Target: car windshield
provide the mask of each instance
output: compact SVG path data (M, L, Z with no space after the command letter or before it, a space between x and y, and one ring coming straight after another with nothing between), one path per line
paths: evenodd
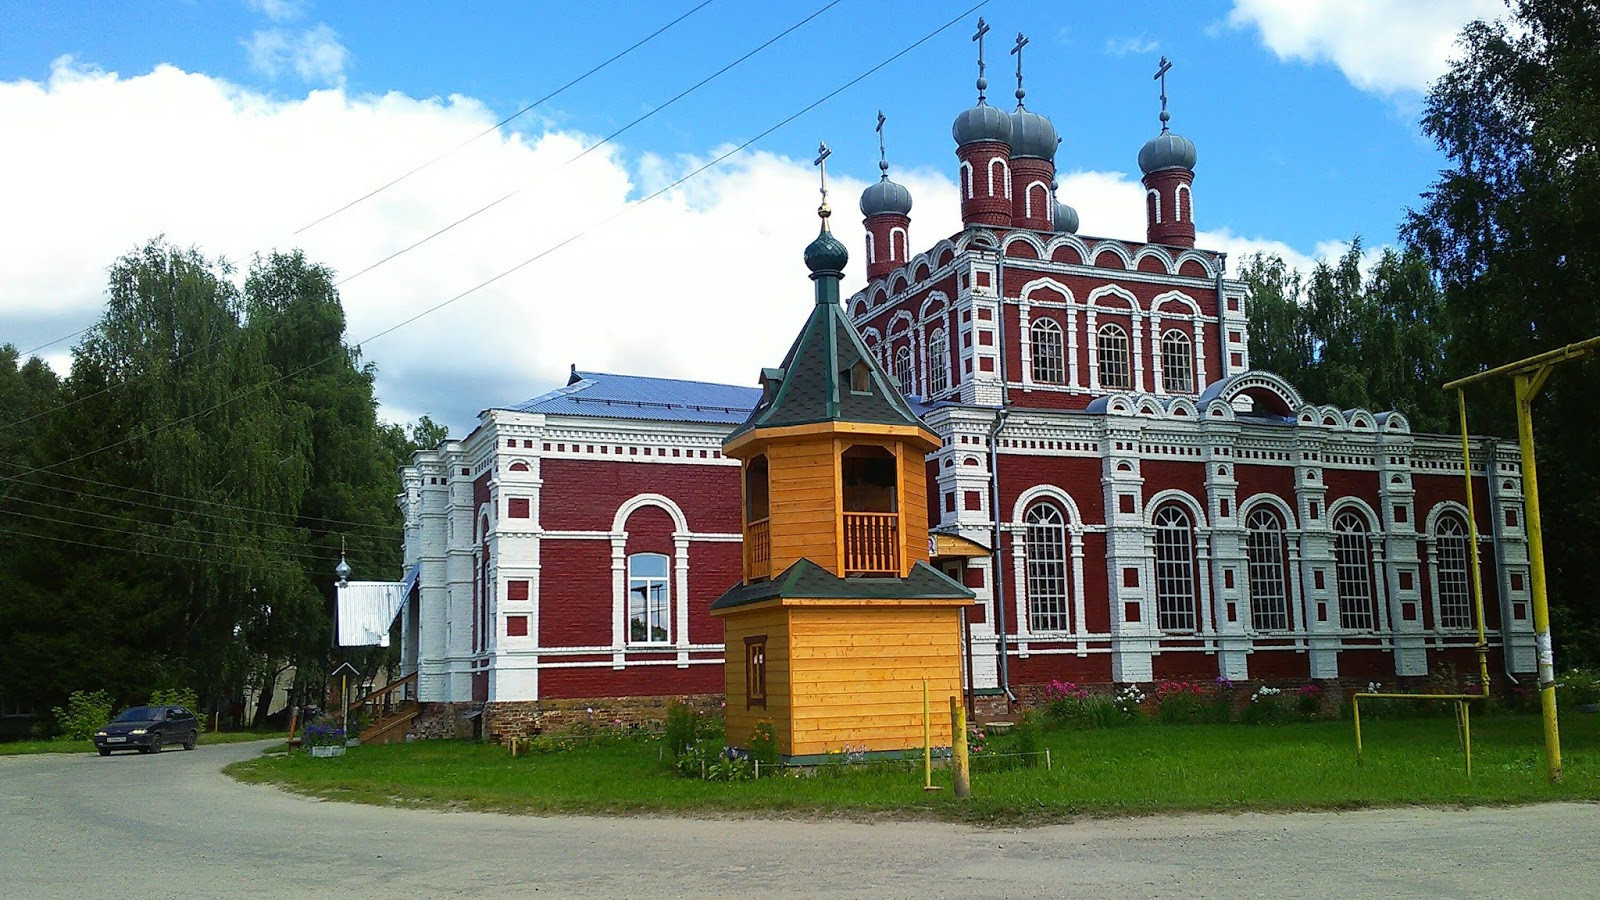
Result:
M156 719L158 708L146 707L133 707L125 710L117 716L114 721L119 722L144 721Z

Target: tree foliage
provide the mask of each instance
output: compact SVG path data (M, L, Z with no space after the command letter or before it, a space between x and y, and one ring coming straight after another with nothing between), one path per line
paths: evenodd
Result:
M8 650L0 660L0 694L48 708L75 690L107 689L117 702L138 702L159 690L194 689L205 704L268 683L293 667L312 697L330 663L345 656L332 648L333 572L343 545L367 578L397 576L400 547L395 466L414 449L413 434L436 440L441 429L426 419L410 430L377 420L372 370L344 340L345 319L331 273L295 252L256 258L239 288L229 265L157 239L116 261L110 271L106 311L74 351L70 376L61 380L35 359L19 367L15 348L0 348L0 501L13 534L0 547L0 626ZM362 652L351 659L370 673L388 654Z

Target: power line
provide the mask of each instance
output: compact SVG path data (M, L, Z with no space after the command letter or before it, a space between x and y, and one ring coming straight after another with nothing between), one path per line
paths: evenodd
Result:
M549 172L543 173L543 177L552 176L629 130L660 112L729 71L834 7L843 0L831 0L817 10L695 84L584 149ZM341 286L425 244L523 192L530 186L524 184L426 236L339 280L335 286Z
M839 4L843 0L832 0L690 87L589 146L542 176L552 176L731 70ZM505 194L459 219L335 282L334 287L340 287L429 242L525 191L529 187L525 185ZM628 52L616 56L560 89L482 132L455 148L381 187L296 231L296 235L402 180L486 135L569 87ZM94 392L60 405L8 423L1 427L10 428L101 395L132 382L124 381L110 384ZM223 336L210 344L196 348L175 358L172 362L178 362L195 354L216 348L227 339ZM707 0L634 46L638 46L714 0ZM89 332L94 325L51 342L55 343Z
M783 120L652 194L626 205L615 214L591 227L598 228L671 191L779 129L897 60L988 4L990 0L979 1L919 39ZM503 271L445 300L383 330L353 345L359 348L498 282L588 234L585 228ZM145 435L167 429L206 415L238 399L276 384L307 371L322 363L342 357L342 351L271 380L251 386L209 407L152 428ZM0 476L0 483L15 481L32 474L51 471L56 468L138 440L142 435L131 435L126 438L90 451L15 475Z
M107 512L86 510L80 508L63 506L20 496L5 498L10 501L17 501L46 509L99 519L111 519L159 529L174 529L181 527L176 523L164 523L150 519ZM296 549L280 551L290 555L321 559L320 555L298 552L310 546L305 542L252 534L248 538L254 542L290 547ZM12 513L32 518L38 518L78 527L98 527L94 525L31 515L17 510ZM220 521L238 524L265 524L224 517L212 517ZM269 526L288 529L294 526Z
M597 73L707 6L715 0L703 1L633 44L563 85L458 145L442 153L298 229L293 234L298 235L388 189L499 129Z
M260 566L220 559L206 559L198 557L176 555L138 548L124 547L95 543L49 535L18 531L10 528L0 527L0 533L9 534L24 538L46 540L116 552L136 554L199 564L213 564L253 570L260 570Z
M78 476L56 471L49 471L44 473L58 478L182 502L217 507L228 510L280 517L293 520L296 527L306 527L317 533L338 534L339 530L314 528L299 524L301 517L293 513L241 506L231 503L166 493ZM170 505L152 503L98 493L91 493L35 481L24 481L23 484L80 496L85 496L114 502L170 511ZM339 525L379 532L389 535L401 530L401 526L305 516L326 525ZM25 467L0 459L0 463L18 470ZM16 477L21 478L43 470L33 470Z
M110 533L140 538L162 540L220 550L226 548L224 544L214 541L189 539L172 535L158 534L157 535L91 523L79 522L12 510L8 514L30 519L78 528L87 528ZM326 562L327 558L311 554L271 548L257 548L286 557L314 563Z

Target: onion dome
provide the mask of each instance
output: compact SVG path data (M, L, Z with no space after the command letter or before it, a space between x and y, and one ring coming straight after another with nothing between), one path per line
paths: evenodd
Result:
M820 212L823 220L821 229L817 237L804 250L804 261L807 267L814 275L823 274L839 275L848 261L848 252L844 245L834 237L828 227L827 218L830 213L825 205Z
M336 579L340 587L347 587L352 571L342 552L341 558L335 570Z
M1138 156L1138 162L1142 172L1147 175L1153 172L1169 168L1193 169L1197 158L1196 147L1191 141L1164 128L1161 134L1147 142L1141 149Z
M1075 208L1058 200L1054 204L1054 230L1058 233L1075 234L1079 227L1079 215Z
M1012 158L1029 157L1053 161L1059 142L1058 133L1048 118L1025 109L1019 104L1018 108L1010 114Z
M908 189L901 185L889 180L886 161L880 161L881 180L865 189L860 197L860 208L863 216L869 217L880 214L889 213L908 216L912 208L912 199Z
M953 137L958 146L985 141L991 141L1008 144L1012 142L1012 124L1011 117L999 109L980 101L978 105L964 111L956 117L952 129Z

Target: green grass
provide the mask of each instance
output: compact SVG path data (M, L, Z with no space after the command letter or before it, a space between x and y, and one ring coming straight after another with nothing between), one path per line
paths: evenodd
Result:
M512 758L498 745L440 741L353 748L343 758L313 759L302 753L237 762L225 771L243 781L273 783L314 796L368 803L539 813L651 813L943 818L989 823L1034 824L1080 817L1213 810L1300 810L1412 805L1464 805L1600 799L1600 740L1596 717L1569 714L1564 725L1565 782L1553 786L1545 778L1537 717L1487 717L1473 722L1474 779L1466 780L1451 719L1365 722L1366 764L1357 767L1349 721L1263 726L1221 725L1166 726L1148 725L1093 731L1057 731L1044 736L1054 767L989 772L982 761L974 765L972 800L961 802L950 795L948 772L934 772L946 790L927 795L919 767L863 766L806 777L764 778L758 782L712 783L677 776L660 757L660 740L607 742L591 747ZM1001 738L990 743L997 753L1008 749Z
M0 756L48 753L87 753L96 752L92 742L60 739L30 741L0 742ZM225 744L263 740L281 736L283 732L275 730L266 732L243 731L209 732L200 734L198 743L202 745Z

